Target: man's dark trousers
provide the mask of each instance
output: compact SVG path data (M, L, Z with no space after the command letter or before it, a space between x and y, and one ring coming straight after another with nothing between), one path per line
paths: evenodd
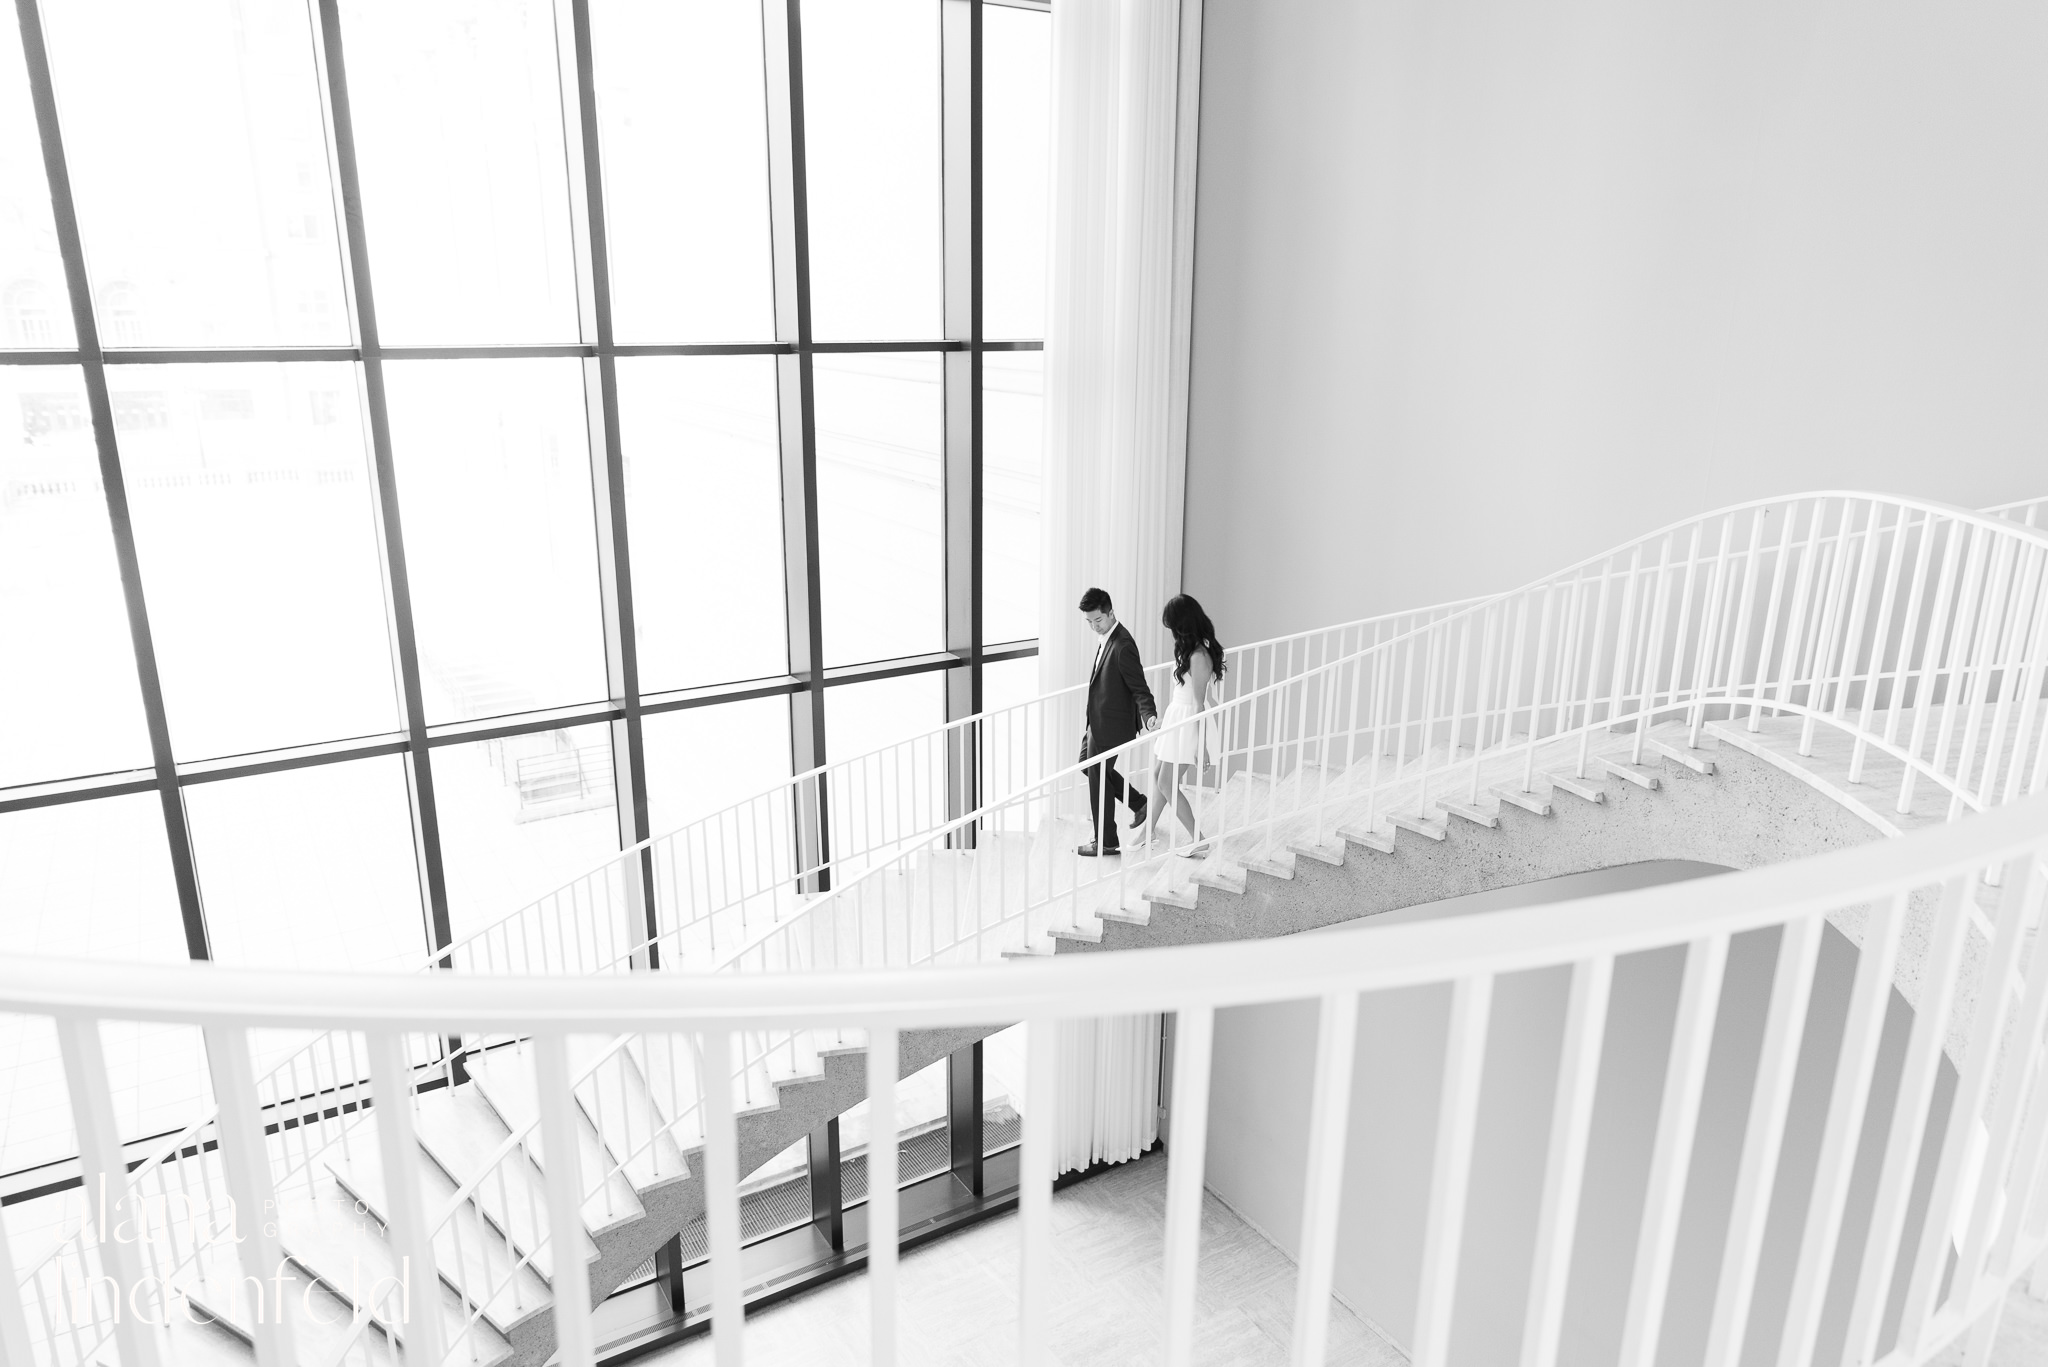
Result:
M1105 854L1119 849L1119 838L1113 809L1116 803L1126 801L1126 785L1116 766L1115 759L1092 765L1087 770L1091 816L1099 849ZM1106 770L1107 802L1102 801Z
M1155 701L1146 682L1134 639L1126 628L1119 623L1112 628L1097 657L1089 682L1085 755L1106 754L1134 739L1156 712ZM1144 799L1134 791L1128 793L1113 760L1088 767L1091 815L1098 853L1107 854L1118 849L1118 836L1111 810L1118 801L1127 801L1135 819L1142 819Z

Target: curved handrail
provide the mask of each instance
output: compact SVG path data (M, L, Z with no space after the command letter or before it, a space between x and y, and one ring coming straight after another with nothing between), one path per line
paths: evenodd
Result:
M1234 838L1240 865L1270 857L1282 822L1305 818L1292 843L1326 847L1343 818L1374 830L1395 798L1427 816L1432 786L1476 803L1484 775L1529 787L1538 748L1577 740L1576 777L1584 778L1593 734L1628 730L1636 762L1658 717L1683 716L1693 744L1709 710L1747 711L1752 731L1765 711L1802 717L1802 754L1821 724L1854 739L1853 777L1876 750L1902 765L1898 810L1910 810L1918 780L1930 776L1949 792L1949 818L1994 802L2041 789L2048 742L2032 739L2048 636L2048 534L1930 501L1831 491L1785 499L1754 500L1678 522L1508 593L1466 607L1353 656L1222 705L1204 729L1223 728L1216 822L1202 822L1214 865ZM1050 848L1036 892L1028 865L1017 884L1006 867L951 895L952 938L927 925L921 952L913 929L920 868L947 847L996 845L1071 807L1088 772L1125 758L1142 774L1158 740L1143 735L1115 753L1064 768L1023 792L980 808L814 902L725 961L739 970L785 970L800 964L923 964L1022 926L1028 944L1031 914L1064 902L1076 922L1091 900L1119 907L1171 852L1149 839L1111 871L1073 869L1064 888ZM1960 691L1970 708L1952 774L1948 766ZM1231 813L1231 779L1266 777L1267 793L1245 792ZM1968 790L1978 741L1992 745L1976 795ZM1341 755L1345 783L1332 795L1330 769ZM1763 534L1774 510L1782 528L1771 546ZM1372 759L1365 783L1351 777L1362 754ZM1882 731L1869 724L1889 684ZM1901 747L1897 730L1910 714L1912 739ZM1996 748L2008 736L2019 751L2007 759ZM1860 721L1843 715L1856 695ZM1413 734L1419 766L1407 763Z
M231 1044L258 1028L486 1034L517 1031L559 1041L566 1033L733 1032L855 1026L867 1032L984 1024L992 1018L1037 1021L1168 1010L1199 1016L1220 1007L1320 997L1325 1011L1360 992L1435 983L1456 984L1461 1001L1507 972L1613 963L1617 956L1665 946L1723 946L1744 930L1807 924L1850 906L1903 908L1907 892L1938 885L1948 914L1934 932L1952 976L1985 866L2023 871L1992 909L1992 971L2007 965L2042 906L2040 867L2048 846L2048 793L2038 795L1892 840L1704 880L1451 919L1339 929L1325 935L1157 949L1112 956L1067 956L1022 972L992 966L755 977L644 974L600 983L578 978L293 972L122 964L0 955L0 1009L93 1020L119 1017L204 1026ZM2020 1146L2024 1120L2042 1107L2022 1094L2042 1049L2036 1013L2048 967L2036 961L2022 1006L2001 995L1979 998L1977 1041L1959 1063L1958 1114L1969 1115L1996 1097L1988 1118L1995 1151L2012 1157L1974 1185L1963 1173L1962 1144L1944 1144L1929 1227L1957 1236L1914 1244L1903 1362L1921 1362L2025 1269L2045 1244L2037 1219L2042 1155ZM1896 1237L1862 1262L1863 1281L1890 1283ZM1467 1168L1438 1159L1429 1173L1433 1196L1470 1181ZM1709 1022L1718 991L1682 998L1680 1016ZM1051 1173L1043 1140L1026 1137L1026 1175ZM1476 1092L1444 1113L1459 1133L1475 1121ZM1963 1267L1946 1302L1932 1276L1958 1255ZM716 1236L713 1259L737 1257L736 1230ZM732 1177L711 1177L715 1199L733 1201ZM1909 1168L1876 1199L1904 1199ZM1877 933L1895 945L1902 920L1895 912ZM588 1315L588 1308L556 1298L556 1314ZM2035 1033L2010 1038L1999 1028L2008 1018ZM1857 1125L1830 1119L1829 1132L1855 1135ZM1553 1154L1544 1182L1554 1189L1560 1160ZM242 1135L221 1136L231 1162ZM1585 1161L1583 1138L1561 1160ZM1660 1149L1684 1140L1659 1128ZM467 1307L473 1321L496 1291ZM1034 1034L1034 1058L1054 1047ZM550 1091L542 1106L574 1104ZM1324 1196L1312 1177L1308 1201Z
M1968 756L1989 705L1999 729L2030 737L2040 678L2043 612L2023 623L2017 604L2043 587L2041 553L2048 537L2018 521L1915 500L1834 491L1788 499L1756 500L1679 522L1511 592L1282 639L1294 643L1377 623L1407 622L1360 648L1247 689L1239 651L1232 654L1240 690L1222 703L1224 777L1271 775L1263 805L1250 801L1222 834L1264 841L1236 855L1265 853L1289 820L1310 819L1309 840L1324 840L1333 826L1327 764L1335 747L1352 760L1365 736L1356 700L1367 679L1399 669L1420 687L1418 703L1370 723L1375 747L1393 732L1403 737L1393 772L1367 798L1415 784L1426 803L1431 781L1465 783L1475 797L1487 764L1522 754L1524 789L1539 746L1579 738L1578 767L1583 774L1587 737L1633 724L1638 759L1646 723L1675 714L1688 718L1693 735L1711 709L1747 710L1751 728L1764 712L1802 718L1808 743L1818 727L1853 737L1858 765L1871 753L1890 757L1903 770L1902 810L1916 781L1928 781L1948 795L1950 816L2010 801L2018 794L2024 753L2006 767L2004 788L1993 793L1991 764L1973 793L1965 759L1951 772L1945 763L1957 708L1945 707L1935 755L1921 755L1933 702L1966 695L1972 709L1960 756ZM717 956L731 968L764 948L863 896L920 854L938 851L966 832L1001 838L1008 816L1054 811L1086 771L1110 756L1058 770L958 817L903 830L872 848L897 851L744 942L744 952ZM341 1068L332 1032L302 1046L263 1080L277 1098L306 1095L296 1072L303 1061L320 1087L320 1051L326 1051L334 1089L359 1089L360 1067ZM1552 609L1592 630L1590 655L1572 660L1539 644L1525 663L1524 636L1534 636L1540 601L1544 632ZM279 1165L289 1177L345 1130L317 1117L297 1130L298 1154ZM166 1162L205 1137L210 1118L161 1148L133 1180L163 1182ZM1698 642L1661 660L1631 644L1638 635L1686 644L1686 622L1697 607ZM1760 532L1771 509L1788 512L1778 543L1765 546ZM1995 637L2003 629L2005 645L1958 652L1952 641ZM1878 647L1865 666L1857 664L1858 632L1868 627ZM2010 683L2013 669L2029 670L2024 686L1991 696L1993 678ZM988 720L972 717L931 735L964 734ZM1680 677L1711 658L1726 676ZM1143 757L1157 740L1142 736L1118 753ZM1877 699L1890 689L1883 728L1869 726ZM1719 552L1701 555L1701 536L1721 527ZM1402 769L1409 733L1415 733L1419 768ZM1885 667L1893 622L1904 635L1891 668ZM608 861L600 873L655 847L647 842ZM1347 679L1351 700L1348 724L1336 716ZM1730 550L1736 528L1750 530L1748 550ZM2039 792L2042 766L2038 754L2026 787ZM1681 565L1675 539L1688 532L1693 542ZM756 1060L783 1047L764 1035ZM1065 690L1021 706L1044 705L1079 691ZM1849 722L1844 711L1860 695L1860 721ZM1307 779L1312 751L1323 767L1313 784ZM1898 737L1902 714L1911 716L1912 739ZM1923 707L1902 709L1901 699L1916 690ZM1448 746L1440 764L1431 754L1438 737ZM1776 561L1767 596L1761 567ZM1944 546L1938 570L1930 557L1937 540ZM1843 585L1852 552L1859 572ZM1667 609L1676 613L1676 631L1665 631ZM1750 649L1759 650L1753 671L1744 673ZM791 781L818 780L831 765ZM1219 786L1218 802L1228 808L1228 783ZM1469 733L1471 757L1456 756Z
M982 1025L994 1020L1075 1017L1299 999L1341 989L1377 990L1479 973L1507 973L1736 933L1868 902L2042 851L2048 839L2048 792L1957 822L1923 828L1905 836L1721 875L1459 917L1337 927L1323 933L1051 958L1025 967L992 963L924 970L810 971L757 979L718 974L641 975L602 982L548 975L456 976L379 972L248 969L0 954L0 1010L244 1029L336 1029L371 1032L615 1034L631 1030L750 1031L769 1024L827 1028L851 1021L899 1030Z

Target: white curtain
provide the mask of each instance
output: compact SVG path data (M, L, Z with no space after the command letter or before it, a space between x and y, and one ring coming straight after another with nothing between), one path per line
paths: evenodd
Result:
M1053 8L1053 137L1042 520L1040 688L1046 692L1082 681L1095 644L1075 608L1085 587L1104 587L1148 660L1162 657L1167 637L1158 620L1165 601L1180 590L1201 0L1061 0ZM1063 1025L1058 1112L1061 1170L1132 1157L1150 1144L1157 1133L1159 1018L1144 1016ZM1080 736L1048 737L1050 764L1071 764Z

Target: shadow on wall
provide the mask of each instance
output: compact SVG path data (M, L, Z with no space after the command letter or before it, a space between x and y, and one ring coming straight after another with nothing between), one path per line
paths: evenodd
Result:
M1335 1276L1336 1295L1405 1351L1411 1344L1451 991L1433 986L1367 993L1362 1001ZM1495 984L1450 1356L1455 1367L1511 1367L1518 1362L1570 973L1554 967L1505 975ZM1616 962L1559 1360L1589 1366L1617 1360L1666 1060L1673 1033L1685 951L1675 948L1625 955ZM1207 1186L1291 1256L1297 1251L1316 1022L1313 1001L1225 1009L1217 1015ZM1692 1367L1702 1359L1781 934L1774 926L1732 940L1678 1240L1657 1367ZM1743 1364L1766 1362L1783 1318L1859 950L1830 925L1824 937L1766 1233ZM1815 1360L1838 1355L1913 1012L1893 989ZM1688 861L1654 861L1507 888L1388 913L1373 923L1471 914L1709 876L1726 870ZM1902 1247L1916 1244L1955 1074L1944 1059ZM1889 1345L1899 1307L1890 1306L1882 1344Z

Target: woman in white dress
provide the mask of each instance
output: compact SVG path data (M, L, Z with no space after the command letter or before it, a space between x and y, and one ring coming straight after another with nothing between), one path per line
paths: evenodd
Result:
M1204 759L1204 726L1200 717L1209 705L1212 684L1220 681L1224 668L1224 651L1216 639L1213 625L1199 603L1189 595L1177 595L1166 604L1161 620L1173 636L1175 663L1172 692L1156 733L1156 762L1148 838L1154 837L1171 801L1190 842L1198 841L1197 818L1183 786L1196 781ZM1197 857L1206 851L1202 845L1184 851Z

